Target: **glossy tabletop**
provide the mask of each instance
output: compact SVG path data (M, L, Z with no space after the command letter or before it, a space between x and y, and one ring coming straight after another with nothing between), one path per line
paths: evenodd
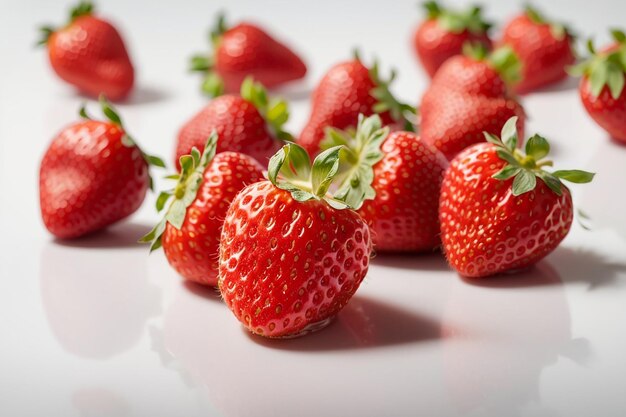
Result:
M54 77L43 51L33 49L38 23L61 22L69 3L38 0L18 2L1 1L0 100L0 416L363 416L522 416L626 416L626 148L611 141L585 114L573 80L521 98L528 115L527 133L539 132L552 140L555 160L561 167L597 171L593 184L572 187L575 202L591 219L589 232L576 223L562 245L534 268L519 274L468 283L448 268L441 254L376 256L369 273L353 300L327 329L296 340L268 341L248 335L213 290L183 283L159 251L149 256L147 248L134 242L156 222L153 194L133 217L103 232L71 243L54 240L45 230L39 216L37 181L39 163L48 142L64 126L76 120L79 104L86 100ZM138 71L138 89L130 101L118 106L128 129L147 151L172 159L176 130L207 101L198 93L199 79L185 71L188 55L208 48L206 32L217 9L227 9L232 20L253 17L304 54L311 70L306 81L281 91L292 103L291 130L298 132L307 118L310 89L331 64L347 57L356 45L367 60L376 55L387 72L394 65L400 72L393 89L401 98L416 102L428 83L415 60L408 39L421 14L414 1L218 2L165 2L101 0L99 10L118 24L128 43ZM563 0L541 3L545 12L571 23L579 35L606 42L606 27L625 24L626 3L617 1L575 2ZM485 8L488 16L497 20L514 13L518 6L494 1Z

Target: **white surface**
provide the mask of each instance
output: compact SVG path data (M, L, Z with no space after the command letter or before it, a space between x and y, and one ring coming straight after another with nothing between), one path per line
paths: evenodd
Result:
M440 256L377 257L358 294L330 328L299 340L270 343L249 337L213 292L193 290L184 285L159 252L149 257L146 248L132 244L156 220L151 197L132 219L99 236L71 244L56 243L43 229L38 212L37 169L45 147L58 130L75 120L81 98L51 74L44 52L32 49L37 24L63 21L68 2L1 0L0 131L1 183L0 226L0 416L465 416L626 416L624 381L626 374L626 199L623 186L626 175L626 148L610 143L584 112L572 83L522 99L530 118L527 132L540 132L554 141L554 157L559 166L585 168L599 172L594 184L574 188L575 199L595 221L595 230L587 233L576 224L562 246L530 272L480 286L466 283L448 269ZM138 70L139 90L132 103L118 106L128 128L147 151L172 158L174 137L180 125L206 102L198 92L199 79L184 72L189 54L207 49L206 29L218 7L214 2L128 2L100 1L100 10L122 28ZM407 40L421 15L414 1L374 2L329 0L310 2L261 2L234 1L226 8L232 20L250 16L270 27L275 34L294 37L291 44L306 55L310 68L309 87L331 64L349 56L351 47L358 44L368 59L375 52L388 70L391 64L401 71L395 90L403 99L417 100L426 85ZM580 34L606 40L605 27L624 24L626 5L623 1L564 1L542 4L543 9L570 22ZM295 87L291 128L298 132L308 113L307 88ZM492 1L486 15L500 19L516 11L513 5Z

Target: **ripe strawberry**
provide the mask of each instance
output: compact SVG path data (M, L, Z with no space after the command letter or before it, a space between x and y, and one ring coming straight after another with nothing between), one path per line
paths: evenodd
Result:
M444 176L439 207L442 243L449 264L462 275L469 277L482 277L508 271L517 270L534 264L556 248L569 231L573 216L572 202L569 189L561 183L561 179L577 183L590 182L595 175L584 171L574 170L545 171L544 167L551 166L553 162L544 160L549 152L549 143L542 137L536 134L527 141L525 155L517 149L516 121L514 116L502 128L501 139L485 131L486 142L473 145L462 152L452 161Z
M298 336L325 326L351 298L367 273L371 248L369 229L361 217L344 202L326 194L339 167L338 155L340 147L335 147L323 152L315 159L312 168L306 150L289 142L270 161L268 176L270 180L253 184L243 189L233 201L226 215L220 243L219 287L225 302L244 326L253 333L273 338Z
M516 79L519 63L510 48L498 49L488 55L486 49L479 47L468 47L465 51L466 55L453 56L440 68L423 97L420 109L421 120L420 131L421 137L424 142L435 147L450 159L470 145L484 141L483 131L496 134L510 117L518 115L518 129L523 132L524 114L522 106L508 93L507 84Z
M39 179L41 213L45 225L52 234L60 238L75 238L104 228L130 215L139 208L151 183L148 170L150 165L165 167L159 158L143 153L124 129L120 117L105 99L101 97L101 108L108 121L96 121L89 118L83 107L80 112L81 116L88 120L71 125L60 132L48 148L41 163Z
M182 173L175 176L177 183L174 189L162 192L157 200L157 210L161 211L170 198L170 204L162 221L157 224L153 230L141 239L142 242L150 242L152 251L162 246L169 263L180 274L186 279L202 284L212 286L217 286L219 241L223 220L230 203L240 190L247 185L264 179L262 166L250 156L234 152L225 152L215 155L218 139L217 133L213 132L205 145L202 155L196 148L192 149L191 155L181 156Z
M82 0L76 8L72 9L69 23L59 30L48 26L41 28L43 38L38 44L47 46L51 65L59 77L76 87L85 94L96 97L100 94L105 94L110 100L120 100L126 97L133 88L134 80L134 70L122 38L115 27L108 22L93 15L93 6L91 2Z
M412 116L415 112L414 108L408 104L399 102L390 92L389 86L396 76L393 70L389 81L384 81L380 78L377 62L369 70L357 56L353 60L340 63L332 67L324 76L313 93L311 114L307 123L299 136L298 143L305 148L311 156L315 156L320 150L320 142L325 138L325 128L332 127L343 130L356 126L359 114L369 115L379 113L384 124L408 130L414 130Z
M575 62L575 56L572 44L574 38L564 25L551 22L543 17L539 12L528 5L524 13L514 18L505 26L500 44L510 46L515 52L522 63L521 79L514 87L517 93L526 93L557 82L566 78L567 74L565 68Z
M202 88L205 93L214 97L225 93L234 93L238 92L245 78L251 76L269 88L275 87L304 77L307 70L306 66L299 56L286 46L273 38L261 28L253 24L243 22L231 28L226 27L224 16L220 15L217 20L217 24L210 34L213 50L212 55L198 55L193 57L191 61L191 70L202 72L205 76Z
M282 140L291 140L292 136L281 129L289 117L288 105L283 99L268 99L266 92L262 85L249 78L241 85L241 95L224 95L213 100L185 124L178 133L175 158L177 168L180 168L179 161L181 156L189 154L194 147L198 148L202 153L206 138L215 130L220 138L217 152L231 151L243 153L251 156L265 166L268 160L282 145Z
M433 77L441 65L450 57L461 54L463 46L466 42L475 42L483 44L487 49L491 49L492 43L487 32L491 26L482 19L480 7L473 7L463 12L459 12L443 9L434 1L428 1L423 5L427 12L427 17L418 28L413 37L413 43L418 57L429 76Z
M442 153L423 143L417 135L411 132L397 131L389 134L389 128L382 128L379 116L375 115L366 118L361 114L355 135L331 129L322 146L345 145L345 149L341 156L345 167L342 174L346 200L350 205L351 197L366 198L358 212L370 227L375 249L382 251L421 251L432 250L440 245L438 213L438 199L443 173L449 163Z
M616 43L597 53L591 42L588 45L591 56L588 60L572 68L570 72L575 75L583 75L578 89L581 99L587 111L596 123L611 135L614 139L626 143L626 91L624 87L626 76L626 36L622 31L612 30Z

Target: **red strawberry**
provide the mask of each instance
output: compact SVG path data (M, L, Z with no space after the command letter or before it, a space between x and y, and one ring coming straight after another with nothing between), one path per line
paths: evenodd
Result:
M572 45L573 37L564 25L548 21L536 10L531 7L527 6L524 14L519 15L513 19L505 26L500 44L509 45L516 53L522 64L521 79L514 87L517 93L526 93L557 82L566 78L567 74L565 68L576 60Z
M439 209L442 242L449 264L462 275L469 277L481 277L524 268L537 262L557 247L569 231L573 216L572 202L569 189L561 183L561 179L577 183L591 182L594 174L577 170L549 172L543 169L553 163L543 159L549 154L549 143L542 137L536 134L527 141L525 156L517 148L516 120L513 116L503 127L500 139L494 135L484 132L488 142L476 144L463 151L453 160L445 174L441 192Z
M83 107L80 112L81 116L89 120L76 123L62 130L52 142L46 152L40 166L39 180L41 213L45 225L50 232L60 238L75 238L104 228L128 216L137 210L143 202L147 190L151 185L148 169L150 165L165 167L159 158L144 154L126 132L118 115L106 100L101 96L101 107L108 121L97 121L89 119Z
M202 88L205 93L214 97L225 93L234 93L238 92L245 78L251 76L269 88L281 85L290 81L301 79L305 76L307 70L306 66L299 56L286 46L273 38L261 28L253 24L243 22L231 28L226 27L223 15L219 15L215 29L211 33L211 41L213 48L212 56L198 55L193 57L191 61L191 70L206 73Z
M81 1L77 7L72 9L70 21L67 25L59 29L48 27L42 27L43 37L39 44L47 45L51 65L59 77L76 87L85 94L96 97L100 94L105 94L110 100L120 100L126 97L133 88L134 78L134 70L122 38L115 27L107 21L93 16L93 4L88 1Z
M243 189L232 202L225 219L220 246L219 286L225 302L242 324L253 333L272 338L297 336L323 327L346 305L367 273L371 248L369 229L361 217L343 202L326 194L338 169L339 146L323 152L315 159L312 168L306 150L292 143L284 146L270 161L269 172L270 181L259 182Z
M466 42L477 42L483 44L486 48L491 49L492 43L487 32L491 25L483 21L480 7L473 7L466 11L459 12L443 9L434 1L429 1L423 4L427 12L427 18L418 28L413 37L414 48L426 72L433 77L441 65L450 57L461 54L463 46Z
M496 134L511 116L518 116L518 128L523 132L524 114L522 106L508 93L506 84L515 79L518 62L510 49L506 48L498 49L487 56L484 48L468 48L465 55L452 57L441 67L424 95L420 109L421 120L420 131L422 140L438 149L450 160L466 147L484 140L483 131Z
M289 114L286 101L276 99L268 99L264 87L248 78L242 85L241 95L224 95L213 100L184 125L178 134L175 157L177 168L180 168L179 161L181 156L189 154L192 148L196 147L202 152L206 139L214 129L220 138L217 152L232 151L248 154L265 166L268 160L282 145L282 140L288 140L292 138L290 134L282 130L284 123L288 120Z
M572 68L571 72L575 75L582 75L579 90L581 99L587 111L594 121L615 139L626 143L626 91L624 87L626 76L626 35L619 30L612 31L616 43L597 53L592 44L588 45L592 57L586 61Z
M215 155L218 138L214 131L204 146L203 155L195 147L190 154L181 157L182 172L176 177L178 181L176 187L172 190L162 192L157 200L157 210L161 211L171 197L171 202L164 218L152 231L142 238L142 242L151 242L151 251L163 246L165 254L171 266L186 279L202 284L213 286L217 286L219 241L223 220L230 203L240 190L249 184L263 180L263 169L257 161L246 155L234 152L225 152Z
M343 130L356 126L359 114L370 115L379 112L384 125L392 125L409 130L413 129L410 115L415 113L415 109L407 104L399 102L390 92L389 85L396 76L393 71L389 81L380 80L377 62L369 69L363 65L358 56L354 60L343 62L332 67L324 76L313 93L311 114L307 123L299 136L298 143L306 149L312 157L320 152L320 142L325 138L325 128L332 127Z
M352 204L351 198L366 198L358 212L370 227L375 249L382 251L419 251L432 250L440 245L438 213L438 199L443 173L448 164L446 158L438 151L422 142L419 136L411 132L397 131L389 134L389 128L381 128L380 118L376 115L366 118L360 114L356 134L352 135L335 130L330 130L327 140L323 142L323 147L342 144L348 148L342 153L344 165L343 182L347 203Z

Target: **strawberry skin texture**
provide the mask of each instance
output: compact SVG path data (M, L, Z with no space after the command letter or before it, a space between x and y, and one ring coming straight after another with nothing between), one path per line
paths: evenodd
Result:
M423 141L441 151L449 160L470 145L484 141L484 131L497 134L508 119L513 116L518 116L517 128L523 138L525 114L522 106L508 94L505 83L498 74L488 63L463 56L457 56L450 59L442 66L424 95L420 109L421 113L421 136Z
M607 86L605 86L597 97L592 96L589 78L586 76L581 79L579 87L579 93L584 106L587 111L594 121L611 135L615 139L626 144L626 88L624 88L616 100L613 98Z
M315 200L296 202L288 192L277 188L267 181L249 185L236 197L227 213L221 237L219 286L225 302L242 324L253 333L273 338L294 337L316 329L329 322L354 294L368 270L371 245L369 228L355 211L332 209L326 202Z
M414 35L413 41L414 47L421 62L425 70L431 78L433 77L444 62L455 55L460 55L465 42L479 42L491 50L492 42L486 33L478 35L465 30L457 34L449 31L441 27L436 19L428 19L420 25Z
M575 57L571 45L571 36L565 34L562 39L557 39L554 35L549 24L540 24L534 22L525 14L515 18L504 28L501 43L512 47L522 63L522 80L513 87L517 93L523 94L557 82L566 78L567 74L565 68L575 62Z
M413 132L394 132L387 138L382 147L385 157L374 166L374 180L372 186L376 192L376 199L366 200L358 212L369 225L375 250L396 252L409 251L428 251L440 246L440 230L438 217L439 195L443 174L448 165L447 159L439 152L423 143Z
M142 203L149 185L148 166L137 146L126 147L122 142L123 130L110 122L86 121L72 125L65 129L52 141L41 162L39 180L41 212L44 224L50 232L57 237L66 239L78 237L101 229L128 216L137 210Z
M175 165L180 169L179 160L180 156L189 154L194 146L202 152L207 138L215 128L220 138L216 152L230 151L244 153L254 158L265 166L269 158L281 147L281 143L270 134L265 121L259 112L253 104L237 95L224 95L214 99L183 126L178 135L175 156Z
M215 70L223 78L226 93L237 93L243 81L249 74L257 81L262 83L265 87L270 88L295 80L303 78L307 71L306 65L296 54L286 46L273 38L257 26L247 23L241 23L226 31L222 36L215 54Z
M263 167L255 160L249 156L233 152L225 152L216 155L204 173L203 180L195 199L187 209L184 222L180 230L168 222L162 237L162 243L165 254L171 266L186 279L204 285L217 286L219 245L220 235L224 218L230 203L235 197L246 185L263 180Z
M60 78L75 86L85 94L95 97L102 93L112 100L122 100L131 92L134 82L134 70L122 38L114 26L104 20L88 15L79 17L68 26L52 34L48 41L48 50L51 66Z
M480 143L467 148L452 161L444 176L439 205L442 244L449 264L463 276L477 278L523 268L532 265L554 250L567 234L571 226L573 215L572 202L569 190L563 185L561 197L551 191L543 181L537 180L535 189L516 197L512 193L512 179L502 181L491 177L507 163L497 156L494 144Z
M317 155L320 150L320 142L325 138L325 128L332 127L341 130L356 126L359 113L368 116L374 114L373 107L378 100L371 95L371 90L377 86L370 76L369 69L357 60L340 63L332 67L324 76L313 93L311 114L307 123L299 136L298 144L306 149L311 156ZM387 125L394 122L386 111L380 115L383 123Z

